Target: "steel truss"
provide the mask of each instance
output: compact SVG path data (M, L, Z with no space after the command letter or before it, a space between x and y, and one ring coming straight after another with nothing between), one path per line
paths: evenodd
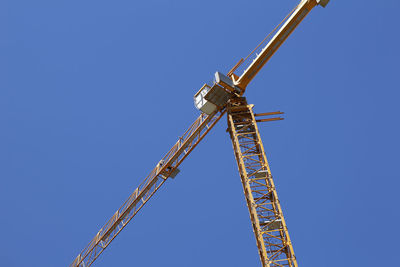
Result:
M269 166L256 122L255 115L252 110L253 105L248 105L245 98L235 98L230 100L227 108L228 130L230 134L233 146L235 157L237 161L246 200L250 215L259 253L263 267L274 267L283 266L298 267L297 263L287 228ZM279 112L272 113L264 113L264 115L282 114ZM282 118L273 118L275 119L257 120L262 121L277 120Z
M87 246L76 258L69 267L89 267L111 242L147 202L153 195L164 183L168 177L173 177L177 168L181 163L213 127L225 113L224 109L208 115L202 113L170 150L145 179L134 191L126 201L115 213L108 222L104 225Z

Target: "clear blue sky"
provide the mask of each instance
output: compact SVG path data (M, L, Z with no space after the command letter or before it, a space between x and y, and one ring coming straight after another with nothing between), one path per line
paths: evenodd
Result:
M294 0L232 1L190 1L166 0L130 1L28 1L6 1L0 3L0 223L1 234L0 251L1 266L14 267L39 266L67 266L85 246L198 115L191 96L218 70L225 73L241 58L248 54L298 1ZM285 111L286 121L259 125L300 267L363 266L395 266L398 261L400 175L399 170L400 133L399 120L399 0L380 1L364 0L332 1L325 10L317 6L249 86L246 95L256 112ZM179 176L166 184L102 255L94 266L171 266L175 267L226 266L260 266L256 247L224 118L183 164Z

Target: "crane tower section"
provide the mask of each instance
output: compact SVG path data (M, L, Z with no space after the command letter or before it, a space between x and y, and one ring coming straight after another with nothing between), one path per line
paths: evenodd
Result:
M263 267L276 267L281 266L298 267L293 249L274 183L259 132L254 114L252 110L252 105L248 105L245 97L235 98L230 100L227 108L228 130L230 134L237 163L252 224L253 230L255 236L259 254ZM258 121L276 120L282 118L272 118ZM281 114L280 112L270 114Z
M174 178L179 172L178 168L183 161L208 133L227 111L228 124L235 155L237 161L259 253L263 267L276 267L281 266L298 267L272 177L256 123L258 121L268 121L282 119L278 118L256 120L252 108L243 96L247 86L300 23L316 5L325 7L330 0L301 0L298 4L273 32L264 39L245 59L241 59L226 75L216 72L212 83L204 85L194 96L195 107L202 112L198 118L178 140L168 153L159 162L146 178L133 192L126 201L97 233L88 245L74 260L70 267L88 267L92 264L165 182L169 178ZM243 72L239 71L240 65L245 68ZM281 114L277 112L262 115ZM251 61L248 65L247 59Z

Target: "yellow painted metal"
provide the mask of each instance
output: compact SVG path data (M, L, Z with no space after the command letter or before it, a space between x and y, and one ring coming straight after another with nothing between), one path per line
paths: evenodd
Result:
M278 31L261 51L261 52L251 63L244 72L243 74L239 75L239 79L234 79L234 76L231 76L238 87L242 89L241 96L243 94L247 86L256 75L263 67L267 62L274 54L308 14L317 4L317 0L302 0L295 9L292 13L286 20L282 27ZM231 71L237 69L238 65L242 63L242 59Z
M287 266L298 267L297 263L269 167L256 122L279 120L283 118L273 118L256 120L251 105L248 105L245 98L237 98L234 93L226 108L228 112L228 124L233 146L256 239L259 252L263 267ZM209 115L201 114L198 118L138 187L134 191L125 203L121 206L81 253L80 253L69 267L89 267L111 242L138 212L173 173L176 169L225 113L225 106L220 109ZM247 60L240 60L228 74L228 75L241 90L241 96L250 82L305 17L319 2L324 6L329 1L309 0L301 0L298 6L284 20L284 24L247 68L242 75L233 73ZM283 113L277 112L273 114L266 113L258 115L274 115ZM257 51L258 47L251 53Z
M254 114L252 110L253 105L248 105L246 99L242 97L231 99L228 104L227 109L228 130L230 134L235 155L253 228L260 257L263 267L274 267L283 266L298 267L297 263L288 231L269 166L259 132Z
M166 180L197 145L213 127L225 113L225 108L209 115L201 114L196 120L163 158L145 179L134 191L126 201L115 213L108 222L104 225L87 246L76 258L69 267L89 267L111 242L148 201L159 188L163 185Z

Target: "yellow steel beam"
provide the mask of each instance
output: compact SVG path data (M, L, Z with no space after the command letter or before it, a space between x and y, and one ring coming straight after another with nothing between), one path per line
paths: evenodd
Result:
M260 257L263 267L276 267L281 266L298 267L293 248L278 197L264 149L259 133L256 120L252 109L253 105L248 105L245 98L236 98L230 100L227 107L228 130L230 134L235 155L253 228Z
M139 211L163 184L166 180L213 127L225 113L225 109L208 115L202 113L183 135L178 140L175 144L139 186L134 191L125 202L115 213L108 222L104 225L87 246L74 260L70 267L89 267L128 223Z
M241 95L243 94L247 86L256 75L263 67L275 53L286 40L289 36L297 27L301 22L309 13L314 7L321 2L318 0L302 0L298 5L293 11L289 17L285 18L285 22L282 26L272 38L261 51L258 55L241 75L231 76L241 63L247 60L242 60L238 62L232 70L228 73L234 81L236 86L242 89ZM254 50L252 53L256 51Z

